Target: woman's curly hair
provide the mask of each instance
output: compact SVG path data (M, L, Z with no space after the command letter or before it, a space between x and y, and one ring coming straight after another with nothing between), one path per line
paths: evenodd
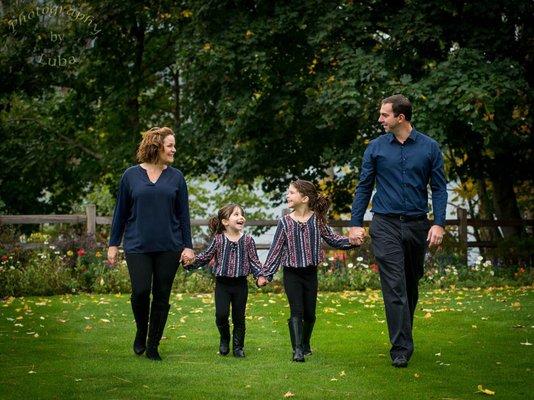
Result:
M157 163L159 160L159 153L162 148L163 150L163 143L165 138L170 135L174 135L174 132L169 127L153 127L142 134L142 139L137 150L137 159L139 163Z

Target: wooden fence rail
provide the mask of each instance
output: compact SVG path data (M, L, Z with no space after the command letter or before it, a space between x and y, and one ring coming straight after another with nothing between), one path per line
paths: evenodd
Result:
M112 217L108 216L97 216L95 204L86 205L86 214L62 215L0 215L0 225L37 224L54 223L77 224L86 224L86 233L88 237L94 237L96 232L96 225L110 225L112 222ZM534 226L534 219L522 220L483 220L468 218L468 211L458 206L457 211L457 219L446 219L446 226L457 226L458 238L465 248L465 257L467 260L467 248L472 247L496 247L496 243L489 241L468 241L468 227L492 227L515 226ZM247 221L247 226L268 227L273 227L277 225L278 220L251 220ZM331 221L330 225L334 227L349 227L350 221L344 220L338 220L336 221ZM191 219L191 226L208 226L208 220L206 219ZM270 244L265 244L257 243L258 249L268 249ZM364 226L368 226L371 221L364 221Z

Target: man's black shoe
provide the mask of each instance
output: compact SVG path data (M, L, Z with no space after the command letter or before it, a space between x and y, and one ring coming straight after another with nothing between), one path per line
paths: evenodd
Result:
M396 358L392 361L392 365L397 368L406 368L408 365L408 361L406 357L407 356L401 355L401 356L394 357Z

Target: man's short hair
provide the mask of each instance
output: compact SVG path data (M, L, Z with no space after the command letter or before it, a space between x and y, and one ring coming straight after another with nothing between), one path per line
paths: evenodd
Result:
M395 117L402 113L407 121L411 121L412 113L412 105L408 98L401 94L396 94L386 98L382 100L382 104L392 104L392 109Z

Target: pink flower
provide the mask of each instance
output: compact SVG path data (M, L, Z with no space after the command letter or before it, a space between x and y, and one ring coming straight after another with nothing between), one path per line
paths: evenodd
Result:
M83 257L85 254L85 250L83 248L79 248L77 251L77 255L80 257Z

